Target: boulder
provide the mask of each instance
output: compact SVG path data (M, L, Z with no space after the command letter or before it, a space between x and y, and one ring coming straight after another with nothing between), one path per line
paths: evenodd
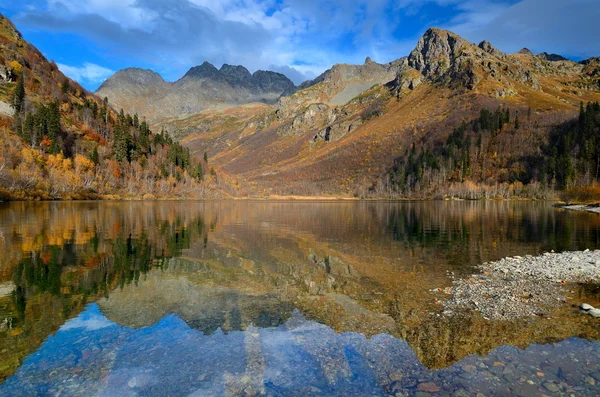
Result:
M597 309L596 308L589 310L587 313L591 315L591 316L596 318L600 318L600 309Z
M0 81L8 82L12 81L13 78L12 69L6 66L2 65L0 65Z
M580 309L587 312L588 311L594 309L594 307L586 303L582 303L580 306Z

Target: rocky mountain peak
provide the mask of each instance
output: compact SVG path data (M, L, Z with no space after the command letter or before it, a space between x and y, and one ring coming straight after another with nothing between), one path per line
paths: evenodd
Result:
M475 59L485 57L486 53L480 48L451 32L431 27L420 39L416 47L410 54L407 61L408 66L417 70L428 80L434 82L444 82L456 86L463 86L472 90L480 79L475 70Z
M537 54L537 57L550 61L567 61L568 59L560 55L552 53L553 54L550 54L546 52L541 52L543 53Z
M280 73L270 71L258 70L252 76L252 80L255 85L263 91L267 91L271 90L283 93L295 89L295 84L284 75Z
M193 67L184 75L184 77L207 78L213 78L219 75L219 70L213 65L205 60L201 65Z
M504 55L504 53L503 53L497 49L489 42L485 40L484 40L479 43L478 47L487 53L498 57Z
M449 70L455 62L456 58L461 55L464 49L473 46L457 35L451 32L435 28L429 28L418 42L416 47L410 54L408 58L408 65L419 71L428 78L436 78L441 76Z
M532 51L525 47L526 48L523 48L517 52L517 54L532 55L533 55Z
M367 56L364 63L365 65L367 64L374 63L370 56Z
M584 65L588 65L592 63L600 63L600 57L590 57L590 58L580 61L579 63Z
M235 66L233 65L223 64L219 72L222 75L234 80L243 81L249 80L252 76L248 70L243 66L239 65Z
M146 115L150 121L200 112L206 109L230 107L254 102L275 103L284 92L294 91L295 84L283 74L269 71L258 71L252 74L244 66L224 64L218 69L207 61L200 65L193 67L180 79L173 83L168 83L153 71L134 68L123 69L104 82L97 92L101 96L107 96L112 103L125 109L130 113L138 112Z
M127 68L119 71L102 83L98 90L99 91L108 88L116 88L127 85L143 87L151 87L166 84L162 77L157 73L149 69L133 68Z

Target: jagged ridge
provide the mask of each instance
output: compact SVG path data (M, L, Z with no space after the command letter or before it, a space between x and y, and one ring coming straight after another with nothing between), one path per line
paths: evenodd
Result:
M107 97L114 103L130 112L147 114L150 120L196 113L209 108L220 108L253 102L274 103L284 92L292 90L296 87L285 75L275 72L258 70L252 75L245 67L225 64L219 69L205 61L202 65L193 67L180 79L173 83L165 82L156 72L134 68L125 69L118 72L101 85L97 92L98 95Z

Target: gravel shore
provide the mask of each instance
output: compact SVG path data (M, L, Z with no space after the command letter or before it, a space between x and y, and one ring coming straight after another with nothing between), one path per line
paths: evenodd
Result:
M562 208L575 211L585 211L592 212L600 214L600 206L596 205L564 205L559 207Z
M486 319L497 320L505 320L545 313L546 307L558 305L565 300L565 283L600 283L600 250L592 251L584 251L557 253L548 253L538 256L532 256L505 258L495 262L486 262L479 266L481 273L462 279L455 280L452 286L441 291L453 296L441 302L445 309L444 314L449 315L464 309L479 310Z

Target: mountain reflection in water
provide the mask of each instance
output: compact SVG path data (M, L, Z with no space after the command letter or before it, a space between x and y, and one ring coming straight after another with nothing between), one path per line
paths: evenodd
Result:
M568 304L552 309L549 316L502 322L487 321L475 313L445 318L430 289L451 285L447 272L469 275L476 264L505 256L600 247L600 217L594 214L568 213L540 203L425 203L162 202L156 203L16 203L0 206L0 248L5 254L0 261L0 377L0 395L21 392L26 394L109 395L390 395L423 392L533 395L554 392L596 395L600 367L597 320L580 314ZM597 290L593 287L573 286L572 300L600 304Z
M91 304L77 317L70 320L35 353L27 358L17 373L0 387L0 393L32 395L47 394L123 396L132 395L162 396L170 395L216 396L247 395L297 396L320 395L360 396L371 395L394 395L413 391L426 390L444 395L467 395L478 392L488 393L534 395L557 389L574 393L600 391L597 387L589 385L588 370L596 377L600 355L600 344L574 338L551 345L532 345L524 350L507 346L497 348L485 357L470 356L445 369L431 370L422 365L407 342L384 334L367 339L364 335L350 332L340 334L325 325L307 320L297 311L282 325L269 328L248 327L245 331L217 332L207 335L191 328L175 314L166 316L152 326L137 329L118 325L105 317L96 304ZM533 385L524 379L537 381Z

